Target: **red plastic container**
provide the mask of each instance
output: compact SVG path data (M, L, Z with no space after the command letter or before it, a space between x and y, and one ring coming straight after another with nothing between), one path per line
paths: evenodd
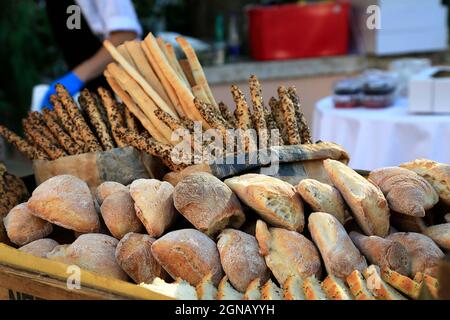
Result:
M250 7L247 11L249 19L249 34L252 57L256 60L279 60L309 57L343 55L348 52L349 36L349 19L350 5L346 3L316 3L312 4L292 4L269 6L260 6Z

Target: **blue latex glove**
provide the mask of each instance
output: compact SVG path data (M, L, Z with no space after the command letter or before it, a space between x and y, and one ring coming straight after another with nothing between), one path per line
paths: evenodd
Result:
M73 95L80 91L84 87L85 83L81 80L78 77L75 73L71 71L67 74L61 78L54 81L51 85L43 99L40 106L41 110L46 107L50 109L54 109L50 101L50 95L57 93L55 88L56 84L62 84L68 91L72 95Z

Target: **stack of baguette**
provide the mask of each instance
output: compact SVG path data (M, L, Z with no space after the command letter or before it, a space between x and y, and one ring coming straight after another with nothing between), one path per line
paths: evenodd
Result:
M179 299L228 299L383 300L439 298L438 266L446 251L450 249L450 223L444 221L450 188L450 166L428 160L419 160L396 167L376 169L366 179L339 161L325 160L324 165L332 186L308 178L296 186L275 178L259 174L247 174L222 181L207 173L198 172L188 175L175 185L154 179L140 179L127 186L114 182L104 182L92 196L86 183L75 177L66 175L51 178L39 186L28 201L13 208L3 220L8 238L24 252L69 264L75 264L89 270L122 280L129 280L148 288ZM56 225L70 231L76 238L74 242L61 244L52 239L52 230ZM421 233L410 230L412 223L398 224L399 218L422 219L426 229Z

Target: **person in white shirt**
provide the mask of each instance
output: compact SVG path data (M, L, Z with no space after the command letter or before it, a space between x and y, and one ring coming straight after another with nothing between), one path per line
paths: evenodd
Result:
M69 69L67 74L52 82L41 104L41 108L52 107L49 101L51 95L55 93L55 84L60 83L65 86L72 95L76 93L85 87L95 91L99 86L109 87L102 73L105 68L113 59L102 45L103 40L108 39L116 46L128 40L133 40L142 35L142 28L139 22L131 0L46 0L47 15L56 41ZM67 8L81 8L79 28L69 28L68 21L77 10L73 11ZM75 5L79 7L70 7Z

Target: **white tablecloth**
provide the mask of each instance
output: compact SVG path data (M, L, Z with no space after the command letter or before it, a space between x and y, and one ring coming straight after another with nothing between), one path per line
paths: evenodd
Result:
M450 115L418 115L408 114L406 99L399 99L394 106L384 109L368 109L364 108L346 109L334 109L332 98L328 97L319 101L315 107L313 133L313 139L335 142L343 146L350 153L350 166L356 169L371 170L385 166L394 166L419 158L425 158L450 164Z

